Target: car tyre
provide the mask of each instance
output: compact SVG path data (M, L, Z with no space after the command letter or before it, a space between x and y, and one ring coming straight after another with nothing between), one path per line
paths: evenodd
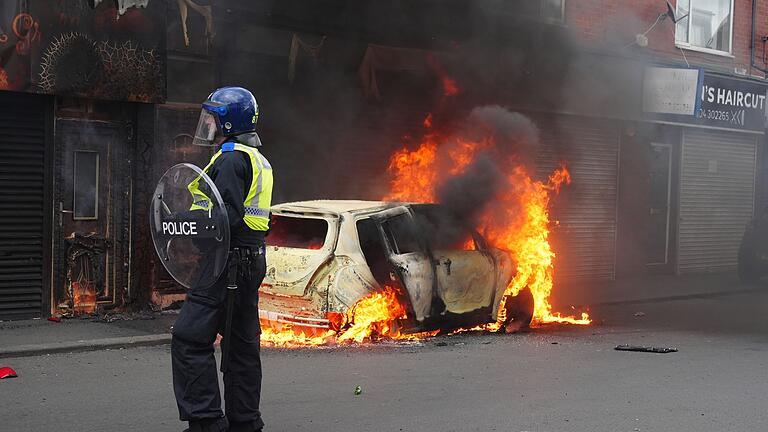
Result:
M506 315L506 319L503 328L506 333L514 333L529 328L531 322L533 317L534 307L534 299L530 289L526 287L519 292L517 296L509 297L505 303Z

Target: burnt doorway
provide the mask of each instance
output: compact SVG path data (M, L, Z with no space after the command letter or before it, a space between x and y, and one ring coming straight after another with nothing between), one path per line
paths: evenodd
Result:
M124 238L130 223L130 176L126 164L126 150L128 137L125 124L88 120L57 120L57 158L59 173L57 185L58 226L57 245L58 254L55 305L60 313L74 315L85 314L95 312L99 306L111 306L120 300L128 266L128 255Z
M649 147L649 194L647 252L647 264L652 271L665 272L673 271L671 256L672 233L671 226L672 217L673 151L671 144L651 143Z

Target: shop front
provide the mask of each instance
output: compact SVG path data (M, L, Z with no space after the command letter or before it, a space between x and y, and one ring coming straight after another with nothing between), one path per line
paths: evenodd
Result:
M766 85L760 82L722 76L691 69L648 68L644 82L644 112L650 123L645 143L647 147L647 177L646 264L649 270L663 270L679 274L735 270L738 249L745 227L755 213L759 188L766 116Z

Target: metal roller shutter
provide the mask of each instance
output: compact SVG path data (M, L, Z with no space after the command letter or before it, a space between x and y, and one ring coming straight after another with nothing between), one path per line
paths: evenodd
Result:
M685 129L683 135L683 146L681 168L678 273L730 270L736 268L738 247L746 225L753 215L756 160L756 136L747 134L696 129Z
M615 274L616 220L619 146L619 129L611 123L597 122L587 118L563 116L539 123L542 147L537 160L537 165L541 179L551 173L562 161L566 162L572 178L572 184L564 190L560 196L553 199L552 217L561 223L553 233L555 250L558 255L556 259L556 277L560 280L585 279L613 279Z
M5 93L0 93L0 152L3 156L0 161L0 319L40 317L43 301L44 224L45 198L45 112L44 99L34 96Z

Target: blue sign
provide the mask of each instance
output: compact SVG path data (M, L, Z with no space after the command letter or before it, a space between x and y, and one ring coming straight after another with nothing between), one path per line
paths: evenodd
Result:
M729 129L759 132L765 132L767 123L768 93L768 87L761 83L709 74L705 73L697 95L698 99L693 115L669 114L647 114L648 117L659 120Z

